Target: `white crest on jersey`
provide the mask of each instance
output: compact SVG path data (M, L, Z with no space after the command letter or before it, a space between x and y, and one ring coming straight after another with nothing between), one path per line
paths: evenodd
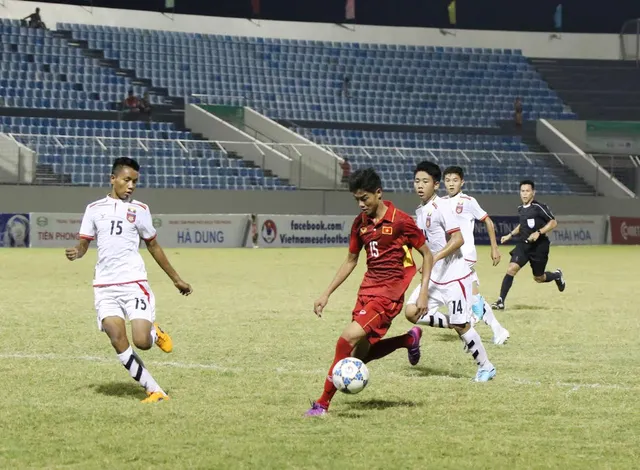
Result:
M148 280L144 262L139 252L141 238L148 240L155 238L156 231L153 225L149 208L141 202L134 200L124 201L108 196L87 206L80 229L80 237L97 241L98 257L94 278L94 286L111 285Z
M418 227L422 230L427 239L427 244L432 253L436 253L442 250L447 244L447 235L460 230L460 224L451 205L451 200L437 197L416 209L416 219ZM446 258L437 262L432 269L431 280L437 283L445 283L463 278L471 272L464 260L461 250L457 250Z

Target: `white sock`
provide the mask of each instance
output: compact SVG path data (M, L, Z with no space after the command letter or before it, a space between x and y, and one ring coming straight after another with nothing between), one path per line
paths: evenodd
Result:
M154 325L152 325L151 332L150 331L151 336L152 344L156 344L155 343L157 339L157 333L156 329Z
M433 314L428 313L422 316L417 322L417 324L422 325L438 328L449 328L448 316L440 312L437 312Z
M489 360L480 336L472 326L468 331L461 336L465 342L470 353L476 362L480 369L488 370L493 369L493 365Z
M483 319L485 323L492 329L494 336L496 336L500 333L503 328L497 319L489 303L488 304L485 299L484 304L484 312Z
M147 392L151 393L159 391L164 393L163 391L142 363L142 362L134 352L130 345L125 352L118 354L118 358L124 366L129 372L132 378L138 382Z

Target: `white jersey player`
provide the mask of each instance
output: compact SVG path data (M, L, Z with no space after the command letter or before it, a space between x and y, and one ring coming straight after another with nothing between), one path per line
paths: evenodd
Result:
M144 403L152 403L168 399L166 394L153 378L129 343L126 331L125 320L130 320L133 343L138 349L149 350L155 342L164 352L172 352L172 341L169 335L161 330L155 321L155 297L148 283L145 265L139 251L140 241L144 240L150 254L171 279L178 290L184 295L192 294L191 286L183 281L168 261L164 252L158 242L148 206L131 198L138 180L139 165L134 159L124 157L116 159L112 167L111 180L112 189L109 195L87 206L80 229L80 240L77 246L66 250L66 257L71 261L84 257L91 241L96 239L98 254L93 283L98 325L99 329L107 334L121 362L135 380L144 387L147 393Z
M459 221L447 199L440 198L436 195L441 176L441 171L438 165L431 162L425 161L418 164L414 172L414 187L422 202L416 213L418 227L422 229L427 240L427 244L433 255L433 266L429 285L427 313L419 317L416 302L421 287L416 288L407 302L406 313L407 318L414 323L438 327L450 327L456 330L465 345L465 349L471 354L479 367L474 381L485 382L493 378L497 371L489 360L480 336L471 324L471 296L473 271L465 261L460 249L464 243ZM438 312L439 307L447 305L448 317Z
M466 262L473 271L473 296L472 311L475 319L484 321L492 330L494 344L501 345L505 343L511 334L498 321L491 306L479 293L479 280L475 268L477 257L474 235L475 220L484 222L491 245L491 257L493 266L497 266L500 261L500 255L496 239L494 224L486 212L481 208L476 199L461 192L464 181L463 168L456 166L451 166L446 169L444 173L445 188L448 194L445 198L449 199L459 220L464 242L461 251Z

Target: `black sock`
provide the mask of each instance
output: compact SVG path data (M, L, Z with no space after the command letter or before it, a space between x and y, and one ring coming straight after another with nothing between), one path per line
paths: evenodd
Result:
M556 272L545 272L545 281L543 282L549 282L553 281L561 279L560 278L560 273Z
M500 297L504 303L504 301L505 301L508 293L513 283L514 279L514 277L506 273L503 279L500 293Z

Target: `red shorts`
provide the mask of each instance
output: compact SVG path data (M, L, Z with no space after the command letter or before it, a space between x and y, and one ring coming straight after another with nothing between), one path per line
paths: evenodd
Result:
M369 344L374 344L384 337L388 330L394 318L403 310L404 299L395 301L382 297L367 296L359 295L356 304L352 313L352 320L358 323L365 330Z

